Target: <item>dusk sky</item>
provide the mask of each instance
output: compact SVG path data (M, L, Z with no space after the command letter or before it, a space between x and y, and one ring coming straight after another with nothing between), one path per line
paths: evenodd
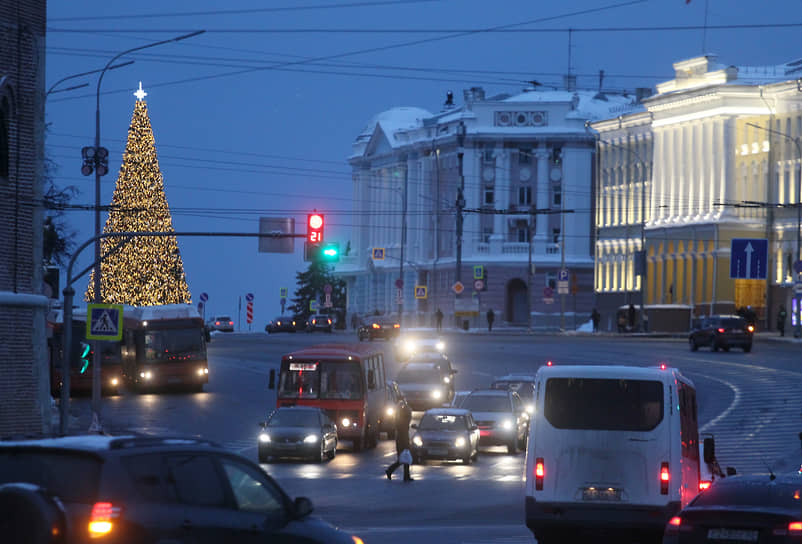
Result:
M396 106L414 106L438 113L450 89L461 107L463 88L483 86L488 95L519 92L534 78L546 87L559 85L568 69L578 76L578 87L598 89L600 69L605 71L604 87L609 90L633 90L673 78L673 62L711 52L725 65L775 65L802 58L802 3L798 0L668 0L535 2L531 0L360 0L240 1L236 2L147 0L132 3L84 0L79 2L48 2L46 87L67 76L103 67L113 57L124 50L200 30L207 32L185 41L158 46L123 57L136 63L105 74L101 89L101 144L110 150L109 174L102 178L101 204L109 204L121 161L139 82L144 88L174 227L178 231L257 232L259 217L295 217L297 232L305 233L305 217L314 207L327 215L326 236L345 247L352 228L363 219L351 214L351 173L347 161L352 143L374 115ZM209 294L207 314L230 313L236 320L239 296L255 294L253 331L280 313L279 287L295 290L295 272L304 269L302 241L297 241L295 255L258 253L256 238L178 238L194 305L203 291ZM73 204L94 204L94 176L82 177L80 148L94 143L97 74L63 83L58 89L88 81L88 87L48 95L46 155L57 164L56 184L80 189ZM79 245L93 235L94 213L82 209L66 216ZM91 263L91 248L79 255L76 271ZM87 277L76 282L77 299L85 292Z

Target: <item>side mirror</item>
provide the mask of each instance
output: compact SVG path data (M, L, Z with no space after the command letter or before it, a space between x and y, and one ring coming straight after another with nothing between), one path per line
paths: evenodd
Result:
M736 474L736 469L733 467L726 467L726 470L727 476L735 476Z
M376 388L376 384L375 375L374 371L371 369L372 370L368 370L368 386L371 390Z
M269 378L268 389L275 389L275 385L276 373L275 369L271 369L269 373Z
M470 430L473 431L477 430L478 429L478 425L474 424L472 426L471 424Z
M703 453L704 463L709 464L715 462L715 443L713 437L704 438L703 445Z
M417 429L418 427L419 426L415 423L414 423L410 425L410 428L413 429Z
M307 516L312 513L314 509L313 505L310 499L306 497L297 497L294 501L294 509L296 517L300 519Z

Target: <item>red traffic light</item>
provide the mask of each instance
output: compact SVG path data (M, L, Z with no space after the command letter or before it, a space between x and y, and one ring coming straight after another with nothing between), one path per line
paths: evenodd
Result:
M309 214L307 222L308 229L307 230L307 238L309 243L316 244L320 244L323 240L324 219L322 214Z

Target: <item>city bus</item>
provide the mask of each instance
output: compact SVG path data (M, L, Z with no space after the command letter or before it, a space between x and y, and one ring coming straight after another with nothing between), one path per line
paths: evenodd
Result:
M91 394L93 383L93 341L86 340L86 308L73 310L70 366L70 394ZM53 309L47 315L48 339L48 349L51 395L59 397L63 382L64 338L63 309ZM102 358L101 363L101 394L118 394L122 381L121 352L119 342L99 341Z
M277 387L277 407L297 405L321 407L337 426L338 439L352 442L354 451L375 447L378 441L381 414L386 402L386 377L383 352L370 345L358 344L322 344L304 348L282 356ZM275 387L275 371L271 371L270 387Z
M701 490L696 393L693 383L677 370L662 365L650 368L620 366L555 365L541 367L536 375L535 408L531 420L525 474L525 522L539 542L567 542L579 537L577 529L613 535L619 532L628 536L639 534L647 541L658 540L667 522Z
M125 306L123 314L123 337L121 344L123 377L128 385L137 390L177 386L202 391L209 378L207 358L205 326L201 316L194 307L184 304L168 304L155 306L135 307Z

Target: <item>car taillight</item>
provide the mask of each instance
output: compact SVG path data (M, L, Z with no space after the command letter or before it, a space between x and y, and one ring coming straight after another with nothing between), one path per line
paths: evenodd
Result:
M669 463L664 462L661 464L660 475L660 488L661 494L666 495L668 494L670 477L669 467Z
M233 321L229 321L229 325L233 326L234 325Z
M665 535L676 535L679 531L684 532L691 531L692 527L686 523L685 524L680 516L673 516L668 522L665 528Z
M98 502L93 505L88 526L90 537L96 538L105 536L111 532L113 528L113 520L119 518L120 509L115 507L109 502Z
M795 521L790 523L786 526L775 527L771 533L775 536L788 536L797 537L802 536L802 521Z
M331 323L331 319L328 319L327 322L330 326L332 322Z
M703 480L699 482L699 490L702 491L709 489L712 483L711 481Z
M725 331L725 329L723 328L719 328L716 330L720 333L724 333Z
M543 482L545 474L544 462L544 458L537 458L536 460L534 472L535 472L535 490L543 490Z
M397 329L400 328L400 324L397 323L392 326Z
M748 331L750 332L754 332L755 327L751 325L750 324L747 328Z
M373 329L379 329L382 327L379 324L375 323L373 323L372 326Z
M217 321L216 320L215 325L219 325L218 326L221 324L219 323L221 322Z

